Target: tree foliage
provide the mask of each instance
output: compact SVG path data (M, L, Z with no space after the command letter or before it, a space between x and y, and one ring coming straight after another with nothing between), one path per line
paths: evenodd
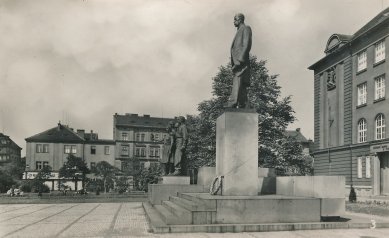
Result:
M85 178L86 174L90 172L85 161L82 158L74 156L75 155L70 154L67 159L67 160L64 164L60 169L59 172L59 176L60 178L64 178L71 179L76 182L76 191L77 189L77 181L81 180L85 182Z
M286 127L295 120L294 112L290 104L291 100L291 96L281 98L281 88L277 82L277 75L269 75L266 65L266 61L259 60L254 56L250 56L251 75L250 86L248 89L248 99L252 108L255 109L259 117L259 129L258 133L259 139L258 164L262 167L276 168L279 175L283 174L287 174L287 167L293 164L298 167L300 162L304 160L301 150L293 149L296 144L288 140L285 134ZM192 116L188 116L187 124L189 131L189 139L188 152L189 168L215 165L216 151L216 120L224 111L223 106L228 100L232 86L233 75L230 63L225 66L221 66L217 75L213 78L212 89L213 97L200 103L198 106L199 115ZM305 174L306 169L296 169L297 174Z
M148 184L157 184L160 177L161 177L162 171L161 167L157 165L153 165L148 168L140 167L134 177L134 181L135 189L140 191L144 191L147 192L148 190Z
M105 193L106 193L110 186L108 186L110 181L114 181L115 177L115 173L119 170L118 169L107 162L105 161L101 161L96 164L96 166L92 169L92 173L93 173L97 176L102 178L104 185L104 189Z

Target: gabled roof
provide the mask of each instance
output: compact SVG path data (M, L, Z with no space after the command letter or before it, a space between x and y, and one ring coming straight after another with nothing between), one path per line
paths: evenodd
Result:
M139 114L129 114L123 115L115 114L114 117L114 126L121 126L140 127L161 128L165 128L169 125L167 124L174 119L170 118L166 118L150 117L149 115L139 116L137 115Z
M27 138L25 140L28 142L38 142L59 143L83 143L85 140L73 131L68 126L59 124L58 122L58 126L50 129L43 132Z
M295 138L296 140L297 141L301 143L309 142L303 134L302 136L302 134L299 128L295 130L286 130L285 132L286 136Z

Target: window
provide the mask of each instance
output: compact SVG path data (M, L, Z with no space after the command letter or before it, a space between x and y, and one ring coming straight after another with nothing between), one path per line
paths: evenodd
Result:
M49 166L49 162L43 162L43 167L48 167Z
M135 151L135 155L138 156L140 156L140 147L136 147Z
M71 146L70 145L66 145L65 144L64 149L65 154L70 154L71 152Z
M43 153L48 153L49 151L49 145L47 144L43 144Z
M151 133L150 136L150 141L154 141L155 139L154 134Z
M141 136L141 141L145 141L145 134L142 133Z
M160 148L158 147L150 147L150 157L159 157L160 152Z
M122 148L122 155L124 155L128 156L129 154L129 146L127 145L123 145Z
M36 153L43 153L43 148L42 144L36 144Z
M358 72L363 70L367 68L367 62L366 58L367 58L366 54L366 50L358 54L357 59L357 70Z
M123 131L122 136L122 140L127 141L128 139L128 133L124 133Z
M366 104L367 92L367 83L364 83L357 86L357 95L358 99L357 106L363 105Z
M375 45L375 61L373 62L377 63L384 60L385 58L385 41L383 41L385 40L381 41Z
M90 162L90 168L93 169L96 167L96 163L94 162Z
M36 144L36 153L48 153L49 151L49 145L47 144Z
M146 149L147 148L143 147L141 149L141 157L146 157Z
M365 119L361 119L358 123L358 143L361 143L366 142L366 132L367 130L366 125L366 121Z
M362 178L362 157L358 157L357 160L357 178Z
M40 161L36 161L36 170L41 170L42 168L42 162Z
M371 170L370 157L366 157L365 162L365 166L366 178L371 178Z
M158 142L159 138L159 134L154 134L155 141L156 139Z
M91 152L89 153L93 154L96 154L96 146L91 146Z
M385 98L385 78L384 76L380 76L375 79L375 100L376 100L380 99Z
M74 145L66 145L65 144L64 149L65 154L76 154L77 152L76 146Z
M110 153L110 147L109 146L105 146L104 149L104 151L105 155L109 155Z
M384 139L385 137L385 119L383 115L384 114L380 114L376 117L375 122L376 130L375 139L377 140Z
M136 133L136 141L140 141L140 134L138 133Z

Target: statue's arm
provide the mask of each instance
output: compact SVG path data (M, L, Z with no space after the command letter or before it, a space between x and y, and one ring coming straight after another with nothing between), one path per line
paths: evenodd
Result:
M245 62L245 58L244 56L248 54L251 47L251 43L252 33L251 28L248 26L244 28L243 35L243 43L242 54L240 56L239 61L241 62Z

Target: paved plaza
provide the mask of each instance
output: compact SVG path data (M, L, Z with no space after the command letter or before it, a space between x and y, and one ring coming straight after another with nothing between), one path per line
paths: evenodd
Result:
M371 238L376 237L389 237L389 229L363 229L302 231L280 232L234 233L224 233L220 234L208 233L180 234L157 234L149 233L147 220L141 203L133 202L135 203L82 203L60 204L30 204L0 205L0 237L162 237L196 237L200 238L213 237L222 237L273 238L300 237L298 238L323 237L335 237L339 238L346 237Z

